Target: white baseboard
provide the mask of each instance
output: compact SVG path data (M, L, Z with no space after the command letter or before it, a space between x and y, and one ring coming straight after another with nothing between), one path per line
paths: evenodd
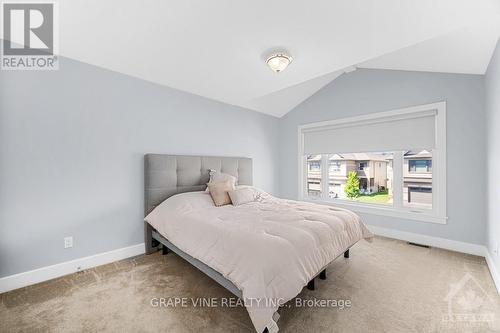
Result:
M485 246L481 245L446 239L444 238L430 236L408 232L401 231L393 229L385 228L371 225L367 225L368 229L374 234L382 236L416 243L449 250L453 251L481 256L485 257Z
M500 271L499 267L496 266L491 253L486 249L486 253L485 258L488 265L489 270L498 292L500 295Z
M145 252L144 242L136 245L106 252L41 268L1 278L0 279L0 293L5 292L70 274L79 271L102 265L139 255ZM431 246L459 252L481 256L485 257L487 263L493 280L500 295L500 274L493 260L491 255L485 246L446 239L442 238L407 232L375 226L368 225L369 230L377 235Z
M143 243L106 252L65 262L13 275L1 278L0 279L0 293L6 292L12 290L38 283L59 277L94 267L110 263L145 253L145 245Z

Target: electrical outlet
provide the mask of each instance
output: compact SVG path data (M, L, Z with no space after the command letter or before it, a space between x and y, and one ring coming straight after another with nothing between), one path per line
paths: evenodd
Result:
M499 254L499 243L496 243L495 248L493 250L494 253L497 257Z
M65 237L64 240L64 248L72 248L73 246L73 237L71 236L67 237Z

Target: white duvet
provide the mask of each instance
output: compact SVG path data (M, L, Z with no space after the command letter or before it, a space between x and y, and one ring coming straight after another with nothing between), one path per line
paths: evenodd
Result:
M279 199L254 188L257 201L237 206L228 205L217 208L213 203L210 194L205 192L192 192L175 195L166 200L153 210L145 219L149 223L162 235L184 252L208 265L220 273L241 290L248 312L257 332L262 333L266 327L271 333L279 331L273 315L278 309L276 301L286 302L297 296L305 285L333 260L351 246L363 238L373 237L355 213L335 207L295 201Z

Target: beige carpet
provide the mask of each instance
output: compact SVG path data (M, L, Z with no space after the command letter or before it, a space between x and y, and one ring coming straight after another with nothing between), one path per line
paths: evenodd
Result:
M299 297L305 299L351 300L352 306L342 310L334 307L304 308L295 306L295 302L289 302L280 311L280 332L475 332L500 331L500 300L483 258L433 248L429 249L411 246L403 242L384 238L376 238L372 244L362 241L351 249L351 259L340 258L327 268L328 280L316 280L316 291L303 290ZM190 298L213 297L220 302L231 294L173 253L163 256L158 253L126 260L0 295L0 332L231 332L254 332L245 308L195 307L190 303L185 307L152 307L152 298L185 297Z

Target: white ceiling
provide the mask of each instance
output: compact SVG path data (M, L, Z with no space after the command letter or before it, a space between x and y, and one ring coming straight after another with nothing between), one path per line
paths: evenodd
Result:
M151 0L147 1L127 0L73 0L60 2L60 51L61 55L206 97L280 117L342 73L344 68L354 65L365 67L483 74L490 58L500 30L494 22L499 22L499 0L315 0L303 1L263 0L245 1L223 0ZM295 59L286 71L276 74L266 67L264 59L272 50L285 48Z
M488 21L458 29L446 34L441 35L368 61L358 65L358 67L421 71L475 74L484 74L486 71L499 36L500 26L500 19L494 22Z

